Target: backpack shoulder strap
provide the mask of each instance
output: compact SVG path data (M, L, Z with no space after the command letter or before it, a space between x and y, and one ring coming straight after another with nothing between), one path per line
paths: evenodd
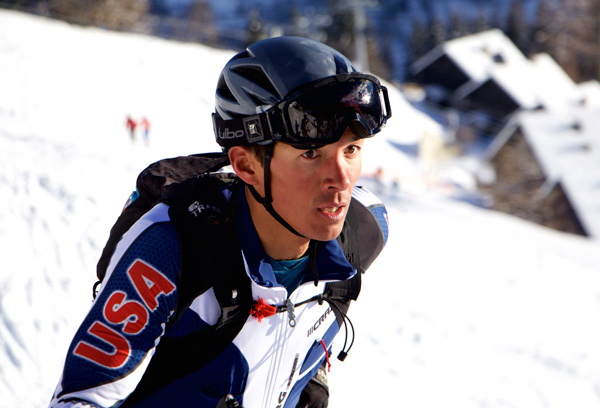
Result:
M338 238L338 242L344 253L347 260L357 271L356 275L352 278L346 281L334 282L327 284L326 291L332 298L343 298L349 300L357 300L361 287L361 276L364 271L360 262L359 244L357 232L357 222L355 210L355 206L352 201L343 227L342 232Z
M240 182L235 175L228 173L220 173L200 176L175 185L169 190L162 201L169 204L169 214L177 232L181 249L181 271L178 284L178 301L176 311L171 321L176 321L198 295L213 287L218 288L231 286L231 290L227 289L219 290L219 294L223 294L223 305L227 304L225 293L243 289L233 287L233 285L239 286L241 279L234 276L234 272L239 270L240 265L244 271L237 235L237 228L233 218L235 212L232 204L230 204L223 193L222 189Z

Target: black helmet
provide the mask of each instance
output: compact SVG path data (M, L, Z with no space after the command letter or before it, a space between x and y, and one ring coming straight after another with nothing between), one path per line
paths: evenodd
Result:
M221 73L216 90L216 103L213 121L216 140L224 148L255 143L267 144L275 140L298 144L321 145L336 142L351 122L357 121L363 125L364 137L371 136L379 131L391 115L387 92L375 77L358 72L349 59L331 47L316 41L299 37L276 37L257 42L232 58L225 66Z
M227 120L242 116L254 115L271 107L279 102L291 91L303 85L322 78L344 73L358 72L353 64L343 55L325 44L301 37L277 37L260 41L249 46L246 51L237 54L227 63L221 73L216 90L216 113L223 119Z

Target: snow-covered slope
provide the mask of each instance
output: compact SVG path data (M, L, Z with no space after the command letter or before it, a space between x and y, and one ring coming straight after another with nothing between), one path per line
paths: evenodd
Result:
M140 169L162 157L215 150L210 121L214 89L220 68L233 52L78 27L8 11L0 11L0 256L3 266L0 276L0 407L45 407L58 380L63 358L73 333L89 307L97 257ZM390 213L391 236L385 251L365 276L363 293L349 313L356 329L355 345L345 363L334 361L330 374L331 408L367 406L456 407L595 407L600 403L600 258L599 243L547 230L509 217L423 194L407 185L398 192L372 184L385 197ZM390 174L418 176L418 170L388 142L415 141L424 128L436 128L405 104L394 90L394 116L385 132L367 143L364 168L369 172L381 166ZM130 141L124 127L125 115L148 116L153 125L148 146Z

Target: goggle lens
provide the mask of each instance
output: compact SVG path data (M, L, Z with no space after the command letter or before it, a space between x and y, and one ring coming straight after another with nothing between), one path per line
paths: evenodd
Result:
M365 132L365 137L370 137L379 131L389 117L387 110L388 104L384 107L384 98L387 98L387 94L382 95L381 87L371 79L351 77L344 81L331 80L324 83L314 85L296 95L292 95L288 100L282 103L282 112L286 122L287 136L302 144L327 144L337 142L351 122L358 120Z

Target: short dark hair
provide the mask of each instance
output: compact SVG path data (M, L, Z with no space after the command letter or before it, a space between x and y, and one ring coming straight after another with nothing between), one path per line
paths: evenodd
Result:
M252 144L247 146L249 151L257 158L261 165L262 166L264 167L264 163L266 152L266 145Z

